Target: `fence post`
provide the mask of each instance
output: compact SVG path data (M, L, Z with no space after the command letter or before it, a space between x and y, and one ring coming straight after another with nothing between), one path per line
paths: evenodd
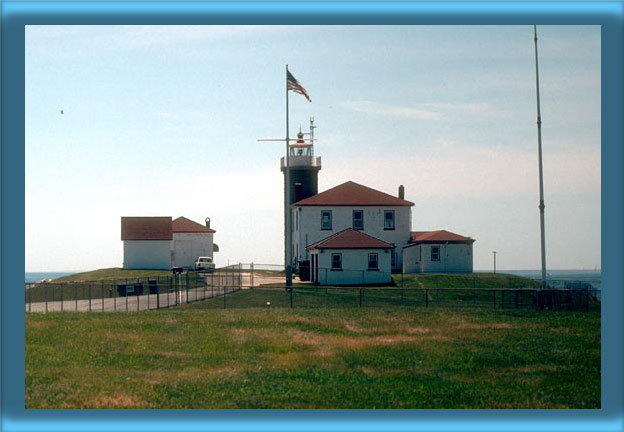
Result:
M89 307L88 311L91 312L92 310L92 287L91 283L88 284L89 302Z
M64 284L61 284L61 292L60 297L61 307L61 311L64 311L63 301L64 299Z
M48 310L48 285L46 284L44 284L45 303L45 311L47 314Z
M250 274L251 288L255 287L254 286L254 266L253 261L250 265Z
M140 310L140 294L141 292L137 282L137 286L135 286L135 292L137 300L137 312L141 311Z
M362 287L360 287L359 292L359 306L361 309L362 305Z
M428 289L425 289L425 294L426 308L428 308L429 302L428 293Z
M157 310L161 309L160 308L160 286L157 281L156 287L157 293Z
M293 288L291 285L289 292L290 290L290 308L293 308Z
M404 299L404 274L402 270L401 275L401 301L405 300Z
M75 311L77 312L78 301L77 290L77 286L74 282L74 286L75 302Z
M31 312L32 302L32 287L28 289L29 306L29 312Z
M227 290L225 288L227 287L225 287L223 292L223 308L225 309L227 308L226 303L226 292Z
M492 290L493 296L493 307L495 310L496 306L496 293L495 289Z
M186 289L186 302L188 305L189 301L189 276L187 271L185 275Z
M473 277L473 304L476 305L476 277Z
M586 289L585 292L585 307L586 311L589 311L589 289Z
M126 312L128 312L128 289L127 280L126 280L125 291L125 298L126 308Z
M116 313L116 304L117 292L117 288L116 283L112 283L111 290L112 290L113 298L113 309Z

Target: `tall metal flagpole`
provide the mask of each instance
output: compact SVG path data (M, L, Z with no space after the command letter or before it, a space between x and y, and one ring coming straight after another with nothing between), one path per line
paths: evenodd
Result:
M286 63L286 151L285 186L285 201L284 205L285 219L285 264L286 286L291 287L292 283L291 256L291 215L289 202L290 200L290 188L289 155L289 106L288 83L288 66Z
M536 25L534 25L535 58L536 76L537 102L537 120L538 142L539 164L539 177L540 199L539 205L540 215L541 245L542 284L542 288L546 288L546 267L545 244L544 215L544 211L545 207L544 203L543 180L542 148L541 133L541 121L540 104L539 85L538 62L538 55Z

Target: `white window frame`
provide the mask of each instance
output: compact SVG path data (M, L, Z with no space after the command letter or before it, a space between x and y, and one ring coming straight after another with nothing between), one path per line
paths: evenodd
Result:
M331 256L331 271L342 271L342 253L332 253ZM339 267L334 267L334 257L338 257L339 259Z
M321 210L321 230L326 231L331 231L332 229L332 211L330 210ZM328 220L329 222L329 227L327 228L325 228L323 224L324 220L324 214L326 214L326 212L329 216Z
M353 210L352 213L352 226L354 230L364 230L364 211L362 210ZM356 212L359 212L361 215L361 227L356 227L356 220L355 216Z
M440 260L440 252L441 254L440 248L441 250L440 246L431 246L431 261L434 262L439 262ZM437 259L434 259L434 250L437 250Z
M393 210L384 210L384 230L395 230L395 211ZM391 214L392 215L391 222L392 222L391 227L387 227L386 225L386 221L388 220L386 217L387 214Z
M368 259L367 270L379 270L379 254L377 253L368 253ZM371 262L371 257L374 256L375 258L375 267L372 267L370 266Z

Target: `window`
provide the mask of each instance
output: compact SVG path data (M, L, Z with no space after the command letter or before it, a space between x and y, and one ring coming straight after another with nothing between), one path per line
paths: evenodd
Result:
M339 253L335 253L333 254L332 255L332 265L331 270L342 270L342 255Z
M378 254L376 253L369 253L368 256L368 270L378 270Z
M431 249L431 261L440 261L440 247L438 246L432 246Z
M361 210L354 210L353 213L353 229L356 230L363 230L363 224L364 226L363 217L363 211Z
M393 230L395 229L394 218L394 210L385 210L384 213L384 230Z
M321 214L321 229L324 230L332 230L332 212L330 211L322 211Z

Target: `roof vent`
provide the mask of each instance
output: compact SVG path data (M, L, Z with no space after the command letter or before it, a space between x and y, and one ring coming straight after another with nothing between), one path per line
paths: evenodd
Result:
M398 189L398 198L400 199L404 199L404 191L405 189L403 185L400 185Z
M211 220L208 216L207 218L206 216L205 221L206 228L209 228L210 230L210 222Z

